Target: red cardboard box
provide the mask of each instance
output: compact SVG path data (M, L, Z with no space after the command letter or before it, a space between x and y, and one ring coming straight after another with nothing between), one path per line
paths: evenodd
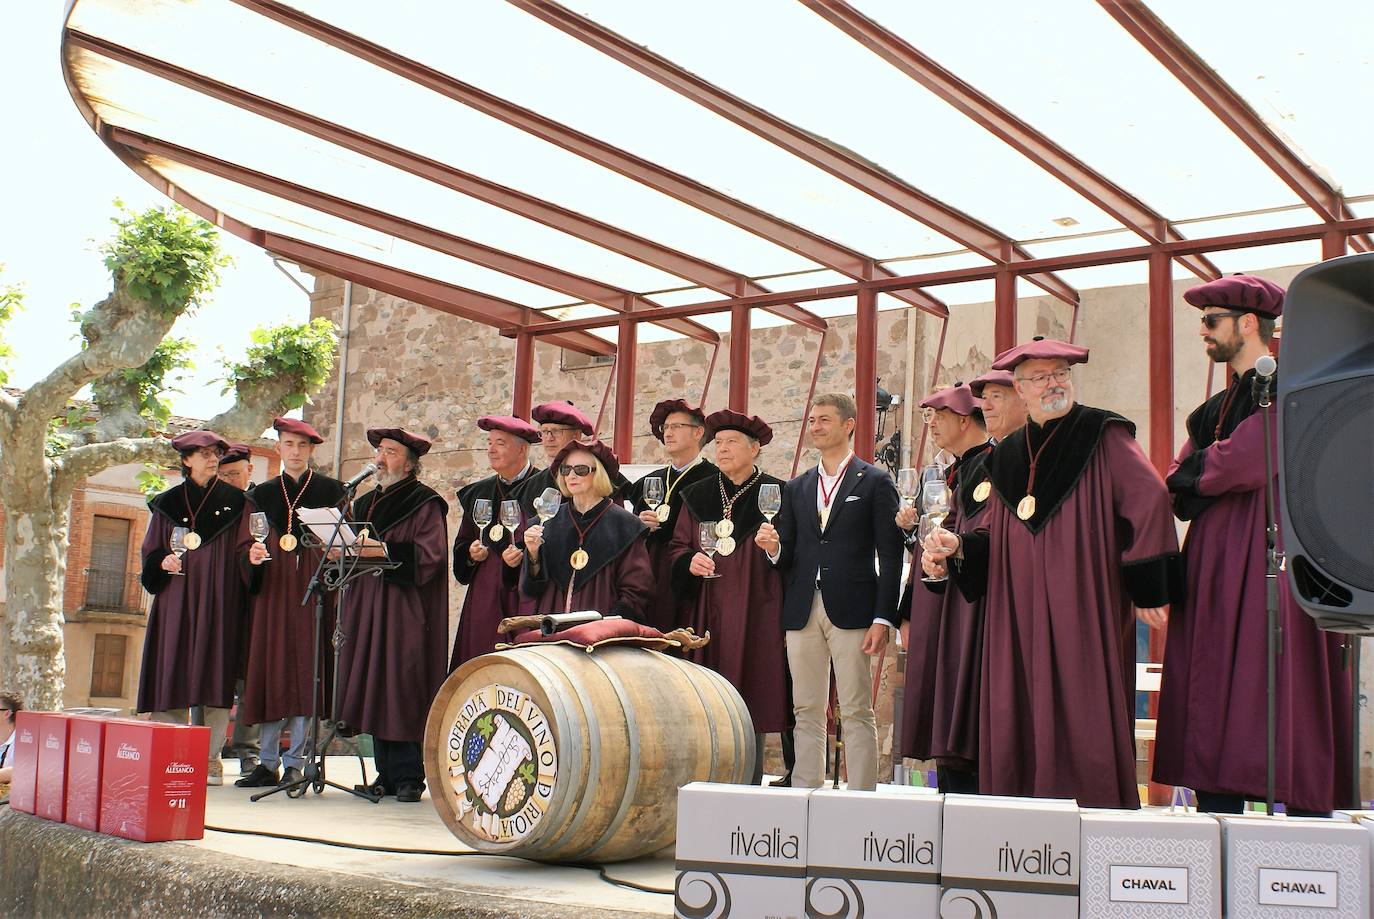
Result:
M100 814L99 807L104 735L108 719L72 715L69 720L67 771L66 823L98 831Z
M106 724L101 779L99 832L147 842L203 838L209 741L209 728L139 721L113 721Z
M42 713L30 711L21 711L16 714L16 723L11 753L14 770L10 790L10 808L32 814L35 810L35 799Z
M39 742L35 805L35 815L62 823L65 816L67 748L69 718L65 714L49 712L39 714Z

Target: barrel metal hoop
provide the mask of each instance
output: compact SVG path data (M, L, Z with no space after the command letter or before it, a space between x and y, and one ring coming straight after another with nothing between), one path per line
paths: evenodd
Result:
M633 800L638 785L640 758L637 721L631 701L620 678L604 659L606 652L589 654L592 661L605 674L619 698L625 717L629 740L626 784L617 812L602 835L588 850L588 856L593 857L614 835L619 829ZM621 650L637 653L637 649L607 649L611 654Z
M711 752L710 770L708 774L714 777L719 760L719 749L716 729L707 701L688 667L687 662L665 654L664 659L672 663L679 671L698 697L703 715L707 718L709 725L708 733L710 738Z
M733 777L733 784L746 784L752 776L754 769L755 744L752 729L752 718L750 718L751 731L749 736L745 736L743 723L740 717L741 713L747 713L747 707L735 687L718 672L706 668L708 677L720 694L725 707L731 713L730 724L735 737L737 754L733 760L735 771ZM739 754L746 754L744 759Z

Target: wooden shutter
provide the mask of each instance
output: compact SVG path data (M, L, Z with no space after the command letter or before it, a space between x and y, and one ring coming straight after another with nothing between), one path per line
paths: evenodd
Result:
M127 605L125 599L129 576L127 566L130 532L130 520L97 515L92 519L90 564L87 573L86 607L108 609L122 609Z
M119 697L123 696L124 669L127 646L127 636L114 634L96 634L92 666L92 675L90 695L94 697Z

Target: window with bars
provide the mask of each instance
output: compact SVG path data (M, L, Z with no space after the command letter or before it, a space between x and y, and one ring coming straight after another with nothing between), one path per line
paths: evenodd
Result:
M126 605L126 594L130 579L127 564L130 534L130 521L126 519L95 515L92 524L90 564L87 570L85 607L101 609L123 609Z
M112 634L96 634L94 646L90 695L94 697L118 697L123 696L124 671L127 648L127 636Z

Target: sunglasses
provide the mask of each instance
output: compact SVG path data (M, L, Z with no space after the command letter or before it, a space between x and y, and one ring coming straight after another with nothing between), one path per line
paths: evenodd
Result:
M1246 314L1249 311L1241 310L1231 310L1219 312L1203 314L1200 318L1201 323L1209 330L1214 330L1219 322L1224 318L1237 318Z
M561 464L558 469L559 474L565 477L574 474L579 477L587 477L591 475L593 471L592 465L582 464L573 465L565 464Z

